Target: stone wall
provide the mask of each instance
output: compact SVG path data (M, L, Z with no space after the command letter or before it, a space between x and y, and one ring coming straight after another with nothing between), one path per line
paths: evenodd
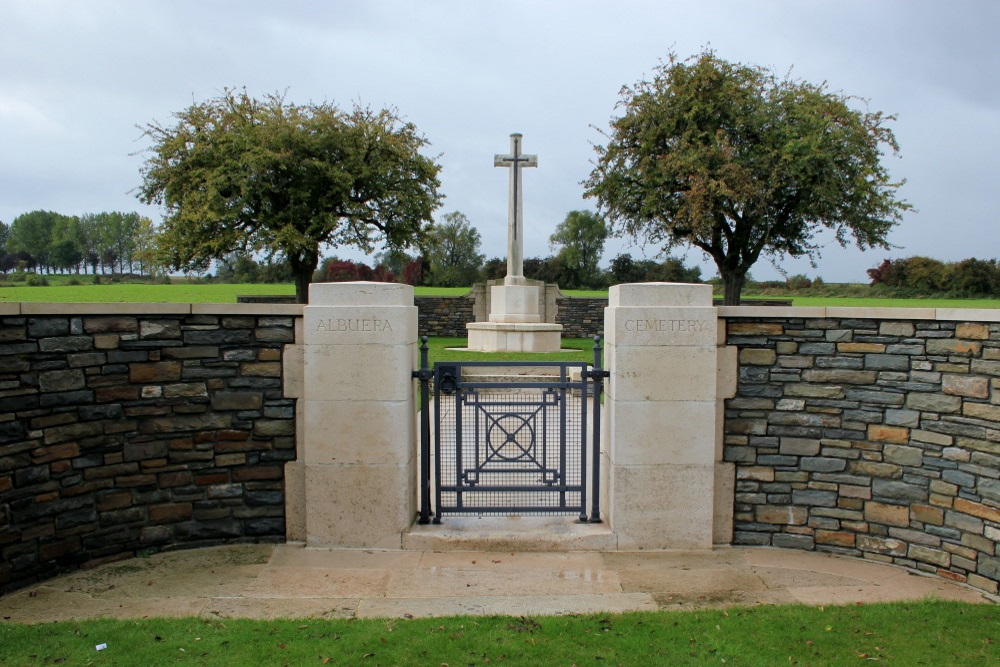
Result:
M562 297L557 300L557 310L556 323L563 325L563 336L570 338L592 338L597 335L603 335L604 325L604 310L608 305L608 298L602 297Z
M295 457L295 405L282 392L282 348L295 340L297 306L197 306L174 304L0 304L0 593L74 567L135 555L139 552L234 541L281 540L285 537L283 463Z
M729 318L727 344L739 347L739 379L736 397L726 402L724 457L736 465L734 543L828 551L913 567L997 594L1000 567L1000 323L944 318L932 311L831 309L781 309L792 316ZM964 317L996 317L993 311L965 311Z
M474 311L475 301L471 294L455 297L443 297L419 296L414 298L414 303L418 309L418 331L420 336L439 337L458 337L463 338L467 337L466 323L475 321Z

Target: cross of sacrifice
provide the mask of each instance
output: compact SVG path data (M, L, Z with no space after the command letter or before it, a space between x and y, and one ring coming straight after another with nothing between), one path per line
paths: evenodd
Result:
M521 133L510 134L511 144L510 154L506 155L495 154L494 167L506 167L510 169L509 192L507 278L523 278L523 212L522 197L520 185L520 172L523 167L537 167L537 155L522 155L520 151Z

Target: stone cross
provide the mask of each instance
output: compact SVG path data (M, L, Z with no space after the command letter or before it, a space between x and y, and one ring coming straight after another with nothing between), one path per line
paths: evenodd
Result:
M521 133L514 133L510 135L511 147L509 155L495 155L494 162L494 167L506 167L510 168L509 193L508 224L507 282L514 282L518 279L523 279L523 211L520 173L522 167L537 167L537 155L522 155L520 151Z

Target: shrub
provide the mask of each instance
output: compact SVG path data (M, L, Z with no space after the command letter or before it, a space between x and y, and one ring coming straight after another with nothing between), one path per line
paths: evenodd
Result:
M372 268L363 263L355 263L351 261L337 260L327 264L326 275L326 281L331 282L368 281L374 280L374 273Z
M943 262L930 258L917 256L906 259L903 269L904 279L904 286L920 291L932 292L948 289L946 269Z
M790 289L809 289L813 283L807 276L800 274L789 276L786 281L787 285Z
M48 286L48 281L44 276L37 274L29 274L26 280L26 284L33 287L38 286Z
M987 295L996 293L1000 287L1000 271L995 260L981 260L970 258L948 266L947 279L950 289L959 294L969 296L980 294Z
M424 277L426 270L426 262L421 256L409 262L404 268L403 273L403 282L409 285L418 286L423 284Z

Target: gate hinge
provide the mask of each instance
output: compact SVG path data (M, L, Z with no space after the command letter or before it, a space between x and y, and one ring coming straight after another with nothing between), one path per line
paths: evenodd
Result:
M592 370L583 371L582 376L589 379L608 378L610 377L610 371L603 369L596 369Z
M430 380L434 377L434 373L433 369L419 369L412 372L412 378L422 381Z

